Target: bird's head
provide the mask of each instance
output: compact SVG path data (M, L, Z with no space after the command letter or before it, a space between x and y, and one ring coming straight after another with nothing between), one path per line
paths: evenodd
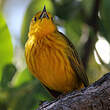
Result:
M29 36L32 36L33 34L37 36L37 37L41 37L46 36L49 34L53 33L56 29L56 26L53 21L53 16L52 18L51 14L46 11L46 8L45 5L42 12L39 12L33 17L30 25Z

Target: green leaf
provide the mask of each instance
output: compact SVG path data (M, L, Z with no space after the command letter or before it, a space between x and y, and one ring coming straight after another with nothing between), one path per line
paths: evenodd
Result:
M3 69L3 73L1 83L2 87L7 87L9 82L11 81L16 72L16 67L12 64L7 64Z
M32 80L33 80L33 76L31 74L28 70L27 68L25 69L21 72L17 73L15 77L13 82L13 86L16 87L21 85Z
M102 2L100 10L101 20L104 27L103 28L105 35L104 37L110 42L110 10L109 12L110 8L110 0L102 0L101 4ZM102 31L102 33L103 33L103 32Z
M82 23L83 25L82 21L78 18L76 18L71 20L70 20L65 23L65 27L67 36L72 42L73 44L78 46L78 43L80 39L82 31Z
M32 80L28 82L27 82L24 84L20 86L15 89L13 89L13 91L11 93L9 104L9 109L12 110L34 110L31 108L35 108L38 107L40 102L45 100L49 100L51 99L48 93L39 82L38 80Z
M13 49L12 45L11 38L8 28L4 19L2 15L2 13L0 13L0 79L1 81L2 71L3 67L7 64L12 62L13 53Z
M63 19L63 20L67 20L72 18L76 16L80 13L81 6L81 2L74 0L61 0L57 1L58 0L54 1L55 11L55 15Z
M83 8L85 13L88 18L90 18L92 14L94 8L94 4L95 0L83 0L82 3Z
M38 11L42 11L45 4L46 8L46 10L52 13L53 11L53 5L51 1L52 0L45 0L45 3L44 0L32 0L32 1L27 9L26 14L25 14L23 23L22 28L21 37L21 41L24 47L24 45L28 37L29 26L32 18Z

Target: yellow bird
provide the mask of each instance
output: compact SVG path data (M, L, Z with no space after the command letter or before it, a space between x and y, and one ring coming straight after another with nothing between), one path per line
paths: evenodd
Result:
M25 46L25 54L27 65L29 69L34 76L40 80L40 81L48 90L54 97L58 97L60 94L65 93L78 89L78 90L84 87L84 86L88 86L89 83L81 61L75 48L72 43L71 43L67 37L57 30L57 28L53 21L53 18L50 13L46 12L46 9L44 5L44 8L42 12L38 12L32 19L30 26L28 37L28 39Z

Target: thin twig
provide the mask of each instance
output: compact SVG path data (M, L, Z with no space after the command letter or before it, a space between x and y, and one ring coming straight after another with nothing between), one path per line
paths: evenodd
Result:
M86 71L88 63L90 54L92 53L95 46L96 40L97 39L96 36L99 29L98 28L98 21L97 23L98 19L98 13L101 0L95 0L94 5L93 12L90 19L86 20L86 22L92 29L94 34L92 37L89 33L89 37L86 43L85 44L83 50L82 48L83 52L81 53L83 53L82 57L82 61L84 65Z

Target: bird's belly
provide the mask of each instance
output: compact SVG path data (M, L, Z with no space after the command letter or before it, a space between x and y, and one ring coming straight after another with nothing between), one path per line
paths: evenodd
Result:
M71 67L69 62L67 58L66 59L64 55L60 56L60 54L59 54L55 52L54 52L47 54L43 53L43 50L41 54L40 52L40 55L36 57L35 55L31 56L33 57L34 64L33 62L33 67L36 67L34 68L33 69L33 73L43 84L49 88L54 90L57 91L65 93L66 92L76 89L78 86L79 88L78 81L78 80L72 68Z
M48 64L46 62L46 65L43 69L42 67L39 69L42 69L42 71L38 71L36 75L41 82L46 86L51 89L61 92L67 92L72 90L76 88L76 84L77 84L76 80L76 76L73 76L72 73L68 73L64 71L61 70L60 67L55 71L54 72L51 68L51 65L50 68L47 68L48 71L45 71L46 68Z
M75 80L75 76L74 78L70 73L66 73L62 71L62 73L59 69L57 72L49 71L50 72L45 72L43 71L40 75L39 73L38 79L45 85L49 88L60 92L66 92L70 91L74 88L75 90L75 87L76 89L75 84L77 84ZM59 68L60 70L60 67Z
M25 47L29 47L30 48L26 48L25 54L26 56L26 61L28 65L29 70L31 71L33 75L37 77L40 81L41 82L46 86L51 89L55 90L56 91L63 92L63 93L76 89L81 88L81 83L79 83L78 78L73 68L72 69L68 58L63 49L59 50L54 48L49 48L45 46L45 48L42 48L42 49L34 47L35 45L35 43L32 44L30 40L29 40Z

